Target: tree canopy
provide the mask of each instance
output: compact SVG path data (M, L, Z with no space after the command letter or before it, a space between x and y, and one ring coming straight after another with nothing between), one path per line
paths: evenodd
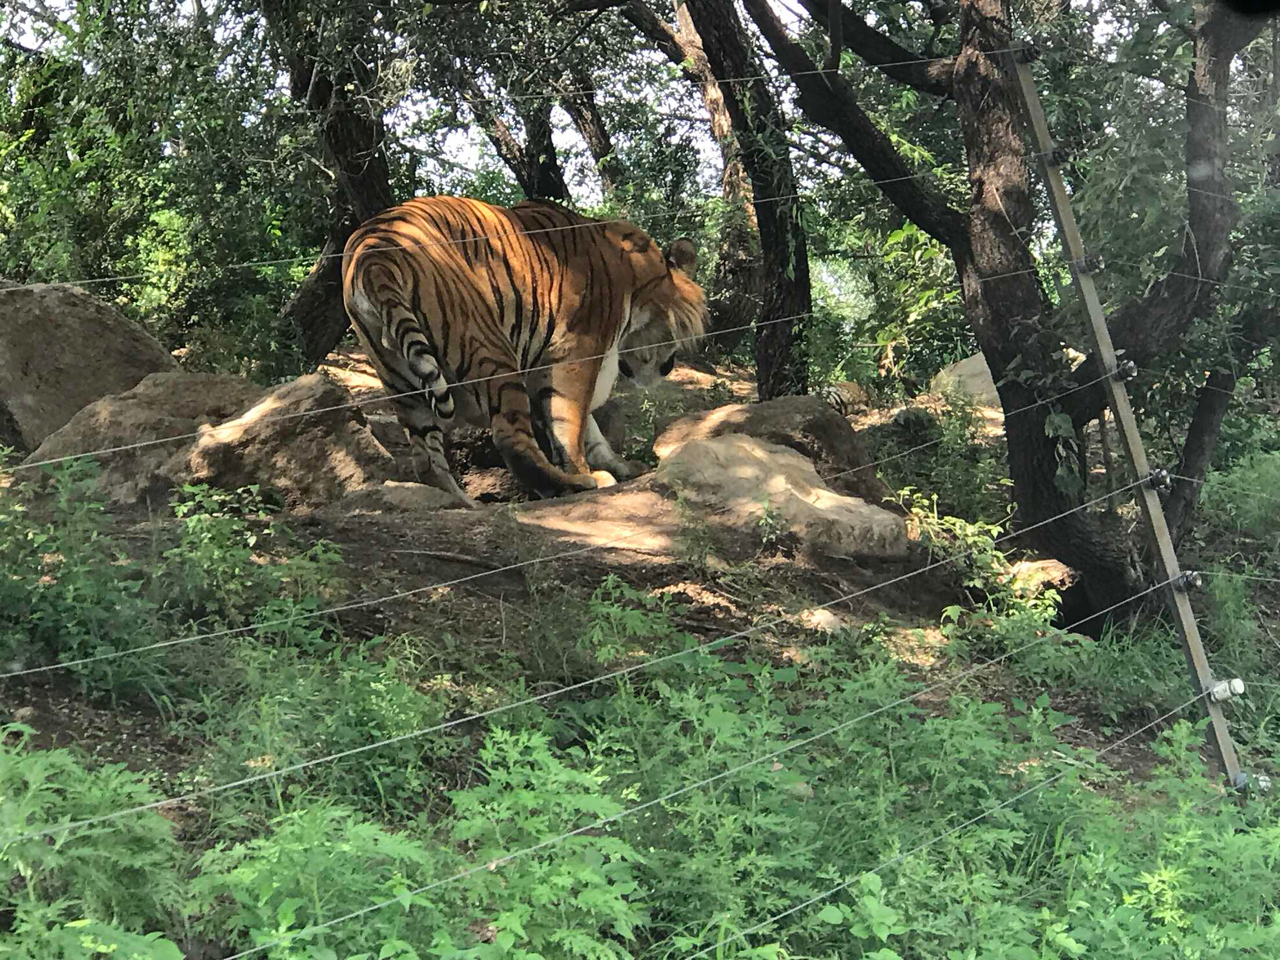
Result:
M1276 389L1273 312L1280 266L1275 113L1280 97L1277 26L1204 0L836 2L816 0L692 0L679 6L640 0L379 0L190 0L19 0L0 13L8 97L0 101L0 275L14 282L75 281L120 304L196 367L274 380L312 368L345 333L334 256L356 224L392 203L418 193L464 194L504 204L528 195L555 198L593 215L629 217L660 239L694 235L714 312L708 353L754 355L765 398L850 378L902 396L924 391L941 366L982 350L1008 410L1057 398L1007 425L1015 501L1029 523L1080 502L1086 482L1075 454L1080 433L1104 408L1092 360L1073 368L1062 349L1084 344L1081 315L1066 291L1068 278L1005 67L1011 44L1034 40L1042 56L1036 72L1054 136L1070 156L1066 171L1082 232L1107 265L1099 277L1118 347L1141 368L1134 392L1160 457L1193 477L1248 445L1258 419L1227 417L1228 406ZM1098 603L1135 584L1127 536L1082 514L1047 547L1073 566L1095 570ZM1170 506L1180 534L1189 524L1195 483L1176 488Z

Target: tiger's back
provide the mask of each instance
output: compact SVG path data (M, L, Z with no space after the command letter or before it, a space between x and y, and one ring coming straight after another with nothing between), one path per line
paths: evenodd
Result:
M693 264L693 245L679 240L665 256L648 235L629 223L591 220L549 202L525 202L506 209L463 197L416 198L370 219L351 236L344 251L343 292L348 315L392 399L413 446L420 476L469 503L447 468L441 434L458 416L489 425L496 445L518 480L541 496L592 488L637 471L610 450L589 413L610 393L619 368L634 373L633 353L650 379L654 368L669 367L677 348L702 335L705 309L702 291L685 272ZM550 459L538 445L535 430L546 441ZM620 365L619 349L629 354Z

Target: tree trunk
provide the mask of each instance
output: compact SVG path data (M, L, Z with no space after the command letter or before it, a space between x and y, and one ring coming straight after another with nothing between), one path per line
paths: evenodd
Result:
M955 94L969 169L970 202L966 217L967 248L953 247L960 275L966 311L997 385L1004 410L1018 409L1063 389L1067 371L1061 359L1055 359L1057 339L1047 327L1051 307L1033 272L1032 254L1022 237L1029 234L1034 214L1027 149L1023 141L1021 111L1014 83L994 51L1010 48L1009 15L1002 0L962 0L960 27L961 51L956 65ZM1057 481L1062 457L1057 438L1047 434L1044 424L1053 407L1030 411L1005 419L1010 474L1022 524L1032 524L1067 514L1030 532L1031 542L1079 572L1093 611L1124 601L1136 592L1142 578L1132 565L1125 533L1114 521L1105 527L1102 515L1077 509L1082 499ZM1002 375L1015 360L1045 380L1038 388Z
M298 335L302 353L309 363L318 364L341 342L350 324L343 302L341 284L341 268L343 248L351 230L345 236L331 235L322 248L319 259L282 310L280 316L292 324Z
M730 113L686 4L678 5L676 30L664 23L644 4L634 0L622 8L623 15L656 45L699 88L722 159L722 194L728 212L719 236L717 262L708 300L709 314L706 337L701 343L701 351L709 357L731 353L746 335L748 326L761 315L764 283L756 212L751 202L751 185L739 149Z
M385 147L386 131L382 116L365 113L356 106L357 98L348 96L347 88L364 89L369 79L362 64L353 65L352 72L331 77L322 70L318 48L320 34L310 26L300 27L292 3L270 0L262 4L262 10L289 68L291 98L317 114L320 125L320 138L327 166L335 176L340 191L334 199L334 224L313 269L280 313L283 328L296 332L304 357L311 363L319 363L341 340L349 326L341 298L341 253L348 238L358 224L395 204Z
M767 84L761 80L731 84L719 84L752 186L754 207L761 240L765 292L756 338L757 391L761 400L807 392L808 382L804 333L812 307L806 238L800 218L798 192L781 113ZM730 0L687 0L685 5L700 38L711 70L716 77L760 77L764 70L750 49L747 35Z
M524 128L526 142L522 143L473 78L463 74L459 84L468 104L499 156L512 172L526 196L532 199L547 199L563 202L569 201L570 196L552 140L551 101L542 99L517 100L516 110Z
M616 193L627 181L626 174L616 154L612 139L597 106L594 84L588 72L579 65L573 63L568 70L569 79L573 89L561 93L559 100L587 145L595 164L604 195L608 197Z
M1247 311L1240 335L1229 344L1231 367L1212 372L1202 388L1177 469L1183 479L1176 479L1165 506L1168 525L1176 544L1190 531L1201 486L1208 472L1226 414L1233 399L1238 379L1237 370L1246 365L1265 347L1273 320L1270 309L1255 309Z

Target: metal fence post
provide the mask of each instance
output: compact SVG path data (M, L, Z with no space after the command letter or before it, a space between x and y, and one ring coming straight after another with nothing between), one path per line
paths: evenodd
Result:
M1202 701L1210 719L1209 741L1225 775L1233 787L1244 788L1249 778L1242 773L1216 691L1226 686L1229 695L1237 692L1237 683L1227 684L1213 678L1186 589L1197 577L1181 571L1146 454L1124 382L1127 378L1118 363L1091 273L1101 269L1101 258L1087 258L1059 168L1066 158L1055 148L1029 66L1039 53L1028 44L1010 54L1017 85L1065 252L1072 267L1075 286L1086 310L1095 353L1101 369L1113 373L1103 380L1121 441L1137 478L1147 478L1137 489L1145 521L1155 547L1157 570L1168 583L1165 589L1183 645L1195 692L1204 694Z

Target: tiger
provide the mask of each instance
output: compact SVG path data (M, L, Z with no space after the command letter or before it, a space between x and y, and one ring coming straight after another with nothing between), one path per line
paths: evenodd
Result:
M347 240L342 257L342 295L347 314L409 439L413 467L419 481L446 491L461 507L479 506L459 486L444 455L444 432L463 422L486 428L516 481L538 499L611 486L648 470L647 464L622 459L607 442L591 413L609 398L619 375L645 390L672 373L677 353L688 350L705 332L707 308L703 289L692 279L698 256L693 241L683 236L662 249L646 232L628 221L592 219L549 200L531 199L505 208L467 197L435 196L410 199L363 222Z

